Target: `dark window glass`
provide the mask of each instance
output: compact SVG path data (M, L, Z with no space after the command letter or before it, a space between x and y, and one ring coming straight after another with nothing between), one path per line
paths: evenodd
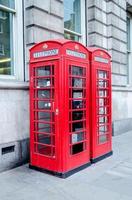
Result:
M2 30L2 32L0 34L0 74L3 75L12 75L14 74L13 63L13 14L11 13L0 10L0 22ZM4 4L3 5L7 4L8 1L4 0L6 1L0 1L0 4Z

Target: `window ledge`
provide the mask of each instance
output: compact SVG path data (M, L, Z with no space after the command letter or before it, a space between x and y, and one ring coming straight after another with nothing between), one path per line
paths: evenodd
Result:
M2 82L4 81L0 81L0 89L7 89L14 90L12 89L20 90L18 89L25 90L29 90L29 82L20 82L6 81Z
M118 86L115 87L115 86L112 87L112 91L123 92L132 92L132 86L127 85L129 86L124 87L126 86L122 87Z

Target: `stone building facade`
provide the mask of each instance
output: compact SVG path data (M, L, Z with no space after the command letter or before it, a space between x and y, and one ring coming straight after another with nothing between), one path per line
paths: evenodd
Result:
M58 38L68 38L78 40L88 46L104 48L109 51L112 57L112 74L113 120L113 134L116 135L128 131L132 129L132 47L132 0L50 0L42 1L44 0L8 0L4 1L0 1L0 95L0 125L1 129L0 134L0 171L11 168L28 160L29 138L29 108L28 104L29 98L28 66L29 62L29 50L34 44L44 40ZM2 34L4 34L2 24L4 19L9 19L10 31L12 34L9 35L11 43L6 45L11 49L10 51L10 55L1 55L4 48L2 44ZM8 62L8 66L13 67L9 74L4 74L4 66L1 63ZM70 13L71 5L73 6L73 13ZM3 13L10 13L9 16Z

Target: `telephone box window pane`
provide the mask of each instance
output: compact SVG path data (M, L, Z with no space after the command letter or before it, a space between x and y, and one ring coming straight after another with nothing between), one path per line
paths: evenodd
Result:
M106 107L103 107L99 108L99 113L100 115L104 115L107 114L107 108Z
M3 31L0 35L0 74L3 75L12 75L14 74L13 63L13 14L11 13L0 10L0 21L3 25ZM3 1L2 1L3 3L5 2Z
M72 126L72 130L73 132L78 131L79 131L85 128L85 123L83 122L76 122L78 123L73 123Z
M103 80L99 80L98 83L98 87L100 88L104 88L108 87L108 81Z
M38 90L38 94L37 97L43 99L44 98L45 99L49 99L51 94L50 95L50 90ZM53 97L52 96L52 98L53 98Z
M108 118L106 117L99 117L99 121L97 122L102 123L107 123L108 122Z
M78 144L72 145L72 155L82 152L84 149L84 143L80 143Z
M53 145L53 142L51 138L52 137L45 134L36 134L37 138L37 141L36 142L44 144L46 144L50 145L52 143Z
M83 94L82 90L78 91L74 91L73 89L72 96L73 94L72 98L83 98L84 95Z
M100 134L108 131L107 126L100 126L99 129Z
M51 86L51 82L50 78L46 78L48 79L38 79L37 88L47 87Z
M38 109L50 110L51 108L51 102L46 101L48 102L44 101L38 101L38 104L36 101L36 106L39 106L38 107ZM37 107L36 107L36 108L37 108Z
M108 141L108 136L106 135L100 135L99 138L99 143L103 143Z
M50 124L39 123L35 123L35 131L40 132L49 133L53 132L53 126Z
M108 73L106 71L98 70L98 78L107 78L108 77Z
M51 119L51 114L48 112L36 112L35 115L36 116L35 119L47 121L50 121Z
M107 97L108 95L108 91L106 90L99 90L99 96L102 97Z
M54 148L50 146L43 145L37 144L37 153L49 156L54 156L55 154Z
M42 66L44 67L40 67L36 69L37 71L37 76L47 76L51 75L51 66Z
M15 7L15 0L0 0L0 5L1 5L14 9Z
M104 100L105 99L101 98L99 100L99 106L104 106Z
M84 119L83 118L83 111L74 111L76 112L72 112L72 119L73 121L78 120Z
M84 76L82 75L84 75L83 72L83 68L74 66L72 66L72 75Z
M84 132L79 132L81 133L73 133L71 136L71 143L73 144L84 140L85 139L85 135Z
M85 87L85 84L83 80L79 78L72 78L72 87L79 87L80 88Z
M81 100L73 100L72 103L72 108L74 109L78 109L85 108L85 101Z

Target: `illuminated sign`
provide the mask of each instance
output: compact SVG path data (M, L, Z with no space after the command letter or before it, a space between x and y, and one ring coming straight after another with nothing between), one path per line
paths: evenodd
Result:
M95 59L95 61L104 63L108 64L109 62L109 60L101 57L96 56L94 59Z
M53 56L58 55L59 51L59 49L54 49L45 51L35 52L33 55L34 58L46 57L49 56Z
M72 56L84 59L86 59L86 54L79 52L78 52L71 50L66 50L66 54Z

